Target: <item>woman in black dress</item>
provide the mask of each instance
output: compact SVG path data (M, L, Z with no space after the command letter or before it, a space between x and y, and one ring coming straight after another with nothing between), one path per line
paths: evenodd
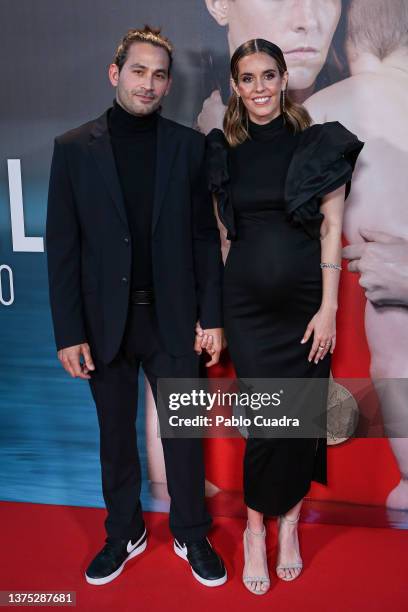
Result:
M225 268L224 289L225 330L232 361L239 378L329 378L330 358L335 346L337 300L341 254L341 236L344 201L348 194L355 162L363 144L338 122L313 125L306 109L290 100L286 93L289 77L281 48L267 41L257 38L241 45L231 58L231 83L233 91L224 120L224 133L214 129L208 136L208 156L210 187L215 195L219 217L227 230L231 245ZM255 594L265 594L270 584L266 557L264 515L279 516L279 548L276 572L281 579L292 580L298 576L302 568L297 533L297 523L303 498L308 491L312 480L326 484L326 441L322 438L258 438L250 436L247 441L244 463L244 496L248 511L248 521L244 536L245 563L243 577L244 585ZM212 349L204 343L203 348Z

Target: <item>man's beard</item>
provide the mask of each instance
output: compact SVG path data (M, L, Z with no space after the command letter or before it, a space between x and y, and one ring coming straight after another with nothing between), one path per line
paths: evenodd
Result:
M138 100L135 92L131 92L130 95L125 96L127 97L123 101L123 97L119 95L119 101L122 105L130 114L145 115L152 114L160 107L161 103L161 98L155 97L152 98L151 104L147 105L147 106ZM139 95L143 92L137 92Z

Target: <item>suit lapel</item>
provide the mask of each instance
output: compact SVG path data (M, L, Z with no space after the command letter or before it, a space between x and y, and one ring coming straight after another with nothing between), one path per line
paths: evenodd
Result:
M107 122L107 112L97 119L91 132L91 138L89 146L92 155L99 169L102 178L124 224L128 227L127 216L121 187L117 171L110 140Z
M157 145L156 162L155 187L152 222L152 234L155 231L169 180L172 166L179 144L176 132L169 121L159 116L157 131Z

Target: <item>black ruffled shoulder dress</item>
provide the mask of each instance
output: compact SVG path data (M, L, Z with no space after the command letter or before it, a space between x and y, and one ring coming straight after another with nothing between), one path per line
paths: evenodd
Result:
M300 344L307 325L321 305L322 293L320 227L323 217L319 210L322 196L346 183L346 198L350 190L352 173L363 144L338 121L314 125L296 134L281 114L265 126L249 122L249 139L235 147L230 148L221 130L214 130L207 136L207 165L210 189L216 195L219 216L227 230L231 245L224 273L224 318L229 350L238 378L330 378L330 354L317 364L307 361L313 338L305 344ZM258 438L250 436L247 440L244 463L244 496L246 505L267 515L284 514L307 494L313 480L327 485L326 438Z

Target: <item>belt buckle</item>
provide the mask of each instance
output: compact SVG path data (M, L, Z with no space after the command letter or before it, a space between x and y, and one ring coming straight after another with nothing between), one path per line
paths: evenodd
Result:
M131 299L132 303L136 305L151 305L154 301L154 294L152 288L147 290L136 290L132 292Z

